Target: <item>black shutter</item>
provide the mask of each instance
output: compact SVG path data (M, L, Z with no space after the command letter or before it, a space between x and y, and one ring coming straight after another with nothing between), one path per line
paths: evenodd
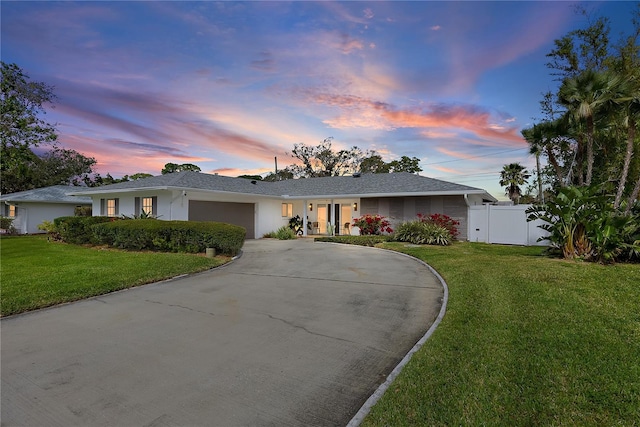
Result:
M140 197L135 197L134 200L134 215L138 215L142 213L140 203Z
M152 214L153 216L157 216L158 206L158 200L157 196L153 196L152 199Z

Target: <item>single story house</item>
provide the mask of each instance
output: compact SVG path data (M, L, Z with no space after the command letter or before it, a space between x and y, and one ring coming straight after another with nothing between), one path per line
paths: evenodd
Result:
M12 224L19 234L30 234L43 232L37 227L45 221L53 221L56 217L67 216L73 216L77 207L91 207L93 200L89 197L77 197L66 194L75 188L63 185L56 185L47 187L7 194L0 196L1 210L2 216L15 219Z
M390 219L392 226L416 218L416 214L442 213L460 221L460 240L467 240L469 233L467 227L470 206L496 202L495 198L482 189L443 181L408 173L364 174L267 182L187 171L92 188L75 187L67 194L92 199L92 215L118 216L150 213L162 220L181 220L218 221L241 225L247 229L247 238L258 238L287 224L290 218L299 215L304 221L304 234L329 234L332 228L336 234L355 234L359 231L351 227L354 218L367 214L379 214Z

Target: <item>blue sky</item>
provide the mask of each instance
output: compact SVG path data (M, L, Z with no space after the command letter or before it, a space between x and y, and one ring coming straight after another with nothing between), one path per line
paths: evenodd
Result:
M158 174L166 162L197 164L205 172L231 176L270 173L277 155L279 168L294 162L287 154L296 142L314 145L331 136L335 148L359 147L378 151L387 161L404 155L421 158L422 175L483 188L504 200L504 191L497 185L503 164L519 162L531 168L536 164L519 132L539 117L540 94L557 86L545 65L554 41L572 30L586 26L586 19L574 12L574 2L363 2L278 2L266 1L244 2L23 2L1 1L1 60L20 65L33 79L54 85L58 101L45 117L58 125L60 145L97 158L97 172L119 176L141 172ZM634 2L583 2L595 14L610 17L613 40L630 26L629 13L636 7Z

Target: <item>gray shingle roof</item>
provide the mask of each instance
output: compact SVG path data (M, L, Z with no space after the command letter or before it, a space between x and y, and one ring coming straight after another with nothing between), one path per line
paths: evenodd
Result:
M258 181L253 185L250 179L228 177L188 171L183 172L173 173L114 184L97 187L74 189L73 194L84 194L89 195L94 194L125 191L130 190L134 191L140 189L196 189L212 191L275 196L279 195L274 193L273 183Z
M300 179L275 182L253 181L242 178L236 178L186 171L93 188L83 188L75 187L73 194L87 195L120 191L150 189L197 189L210 191L260 195L277 197L288 196L292 198L321 197L340 197L385 196L445 194L481 194L493 199L485 190L478 188L442 181L409 173L363 174L359 177L347 176Z
M358 177L351 176L328 177L282 181L275 183L283 195L289 195L293 197L316 196L357 196L408 195L412 194L419 195L448 193L452 194L475 193L484 193L485 191L481 189L434 179L405 172L403 173L371 174L363 174Z
M62 185L58 185L54 186L46 187L36 189L13 193L3 195L0 197L0 201L19 202L57 203L74 204L91 204L92 202L91 197L86 197L72 196L68 195L69 192L80 187L74 187Z

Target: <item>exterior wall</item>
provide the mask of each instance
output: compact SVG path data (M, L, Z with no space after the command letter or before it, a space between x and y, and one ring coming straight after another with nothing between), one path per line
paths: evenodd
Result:
M13 222L13 225L19 234L27 234L44 233L37 227L45 221L53 221L55 218L65 216L74 216L74 211L76 206L87 206L84 204L46 203L39 203L21 202L17 204L17 215Z
M459 228L460 234L458 238L461 240L467 240L468 236L467 232L468 226L468 208L464 196L436 196L414 197L382 198L361 198L362 214L378 214L387 217L391 223L391 227L395 229L400 223L407 221L416 219L416 215L419 213L426 215L434 214L438 213L448 215L453 219L460 222Z
M525 210L532 205L499 206L491 205L487 205L481 206L471 206L469 209L469 241L502 244L524 245L529 246L534 245L547 246L547 241L537 242L538 238L545 236L547 233L538 226L544 223L539 220L527 223Z
M120 193L103 194L93 197L93 216L101 216L101 199L119 199L119 211L118 216L125 215L129 216L135 214L135 197L158 197L158 206L157 211L159 220L189 220L189 200L246 203L255 203L255 235L258 239L268 232L276 230L283 225L288 224L289 218L281 217L281 204L283 200L250 195L222 194L218 193L200 192L195 190L187 191L180 191L157 190L145 192L143 191ZM294 204L294 212L301 211L304 205L302 201L288 201Z

